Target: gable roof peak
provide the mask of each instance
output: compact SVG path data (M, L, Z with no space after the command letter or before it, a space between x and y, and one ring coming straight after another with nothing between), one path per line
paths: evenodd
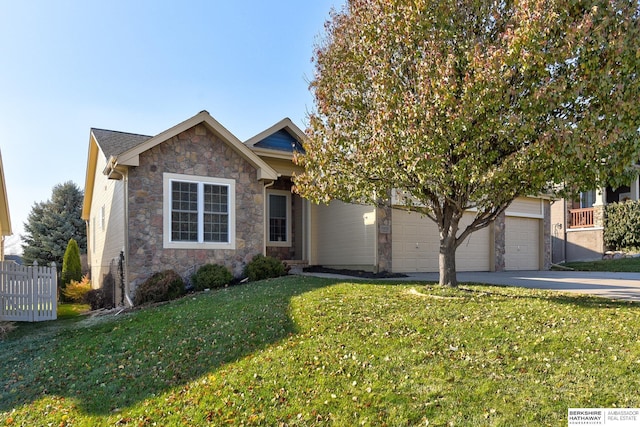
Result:
M96 128L91 128L91 134L102 151L107 158L116 157L125 152L139 145L152 138L151 136Z
M292 153L294 150L303 151L302 144L306 137L305 133L297 126L294 124L290 118L286 117L285 118L251 138L245 141L245 145L253 149L262 149L280 151L286 151ZM286 136L288 135L291 140L291 144L287 146L286 141L269 141L272 139L278 139L278 134Z
M149 137L141 143L126 150L120 153L115 160L119 165L126 166L138 166L140 154L165 141L197 125L203 124L252 164L257 170L259 180L275 180L278 176L277 172L261 159L247 147L234 135L230 132L209 114L205 109L194 116L152 137Z

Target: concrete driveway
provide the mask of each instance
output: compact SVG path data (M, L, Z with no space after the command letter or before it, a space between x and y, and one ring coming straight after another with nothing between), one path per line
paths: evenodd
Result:
M613 299L640 301L640 273L588 272L546 271L511 271L507 272L457 272L458 282L473 282L491 284L517 286L577 293L595 295ZM438 281L438 273L408 273L408 278L403 280Z

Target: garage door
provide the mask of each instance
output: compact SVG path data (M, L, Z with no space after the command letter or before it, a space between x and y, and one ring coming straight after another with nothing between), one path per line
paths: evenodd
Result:
M539 270L540 266L540 220L532 218L506 217L505 228L505 270Z
M393 210L392 217L392 271L397 272L437 272L439 268L438 260L439 244L439 238L437 226L432 221L417 214L401 210ZM462 243L457 250L456 263L457 271L488 271L490 267L490 236L489 227L474 233ZM465 227L473 219L473 214L465 214L461 223L461 227Z

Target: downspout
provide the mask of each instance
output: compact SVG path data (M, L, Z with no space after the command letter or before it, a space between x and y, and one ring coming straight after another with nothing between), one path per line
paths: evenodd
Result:
M128 269L129 261L129 234L128 230L129 224L129 215L128 192L128 169L122 173L124 188L123 194L124 200L124 214L125 218L124 231L124 243L123 247L124 257L123 263L124 281L124 291L126 303L130 308L134 305L129 296L130 291L129 286L128 275L129 267Z
M86 221L85 219L85 230L87 243L86 247L87 253L87 262L89 269L90 274L92 271L91 265L92 266L91 250L90 250L94 244L94 243L91 238L90 221L88 218Z
M270 182L263 186L263 208L264 206L263 213L263 255L266 256L267 254L268 230L268 218L267 205L268 207L267 198L267 188L271 187L275 184L275 180Z

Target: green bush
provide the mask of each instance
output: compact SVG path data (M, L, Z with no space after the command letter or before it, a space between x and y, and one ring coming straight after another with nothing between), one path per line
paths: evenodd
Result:
M185 284L182 278L173 270L166 270L154 274L139 286L136 290L134 301L134 305L139 305L152 302L168 301L179 297L185 294Z
M279 260L275 258L258 254L246 266L244 270L244 275L249 278L250 281L255 281L282 276L286 274L286 269L283 263Z
M629 201L622 203L614 203L610 204L605 207L604 236L604 242L610 249L617 250L632 250L640 248L640 202L636 201Z
M62 291L65 298L71 301L78 303L82 302L86 302L87 295L92 288L90 279L89 279L88 275L83 276L81 281L72 280Z
M229 284L233 280L233 276L227 268L221 265L215 264L206 264L198 269L196 273L190 278L195 291L201 291L207 289L219 288Z
M64 297L66 297L65 290L68 284L73 281L80 282L82 279L82 270L79 247L76 240L72 238L69 241L64 254L60 279L60 289Z

